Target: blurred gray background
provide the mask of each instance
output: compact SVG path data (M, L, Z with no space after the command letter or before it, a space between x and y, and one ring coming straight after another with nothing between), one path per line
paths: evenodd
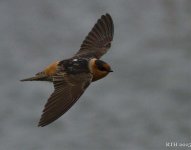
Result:
M76 1L72 0L0 0L0 95L0 150L7 150L126 150L157 150L170 149L166 146L166 142L186 142L190 143L191 131L191 17L191 0L185 0L98 0L80 0ZM113 72L105 78L91 85L76 104L63 116L58 120L50 125L43 128L38 128L37 125L42 110L47 99L53 90L52 84L43 82L30 82L20 83L20 79L31 76L44 68L50 63L56 60L60 60L71 57L79 48L81 43L99 17L106 13L110 13L113 18L115 26L115 34L111 50L101 59L112 65Z

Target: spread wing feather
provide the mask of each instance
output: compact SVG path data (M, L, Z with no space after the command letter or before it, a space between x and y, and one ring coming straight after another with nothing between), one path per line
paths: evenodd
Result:
M43 113L39 122L38 126L44 126L49 124L57 119L70 109L73 105L79 98L84 92L91 82L92 78L92 76L91 74L83 73L77 75L72 75L68 76L67 74L63 74L59 73L61 74L56 74L53 78L53 83L55 88L54 92L53 92L45 105L43 112Z
M113 40L114 30L114 26L113 21L110 15L108 14L104 15L101 16L101 17L94 26L85 39L82 44L80 49L76 54L74 57L93 57L98 59L107 52L111 45L111 41Z

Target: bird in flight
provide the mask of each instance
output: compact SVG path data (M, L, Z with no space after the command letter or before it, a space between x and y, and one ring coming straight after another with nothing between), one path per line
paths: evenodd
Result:
M54 92L50 96L47 102L44 107L38 126L42 127L47 125L51 123L60 117L71 108L84 92L91 82L93 82L102 78L109 74L111 72L113 72L109 64L101 60L100 61L100 57L106 53L109 49L111 47L111 43L113 39L114 31L114 26L112 18L109 14L106 14L101 16L91 30L82 43L79 51L72 57L61 61L57 61L51 64L47 67L41 72L37 73L34 77L23 79L20 81L48 81L53 82L54 88Z

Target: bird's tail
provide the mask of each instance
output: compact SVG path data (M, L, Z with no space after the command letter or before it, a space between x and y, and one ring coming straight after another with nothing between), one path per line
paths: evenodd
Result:
M42 73L44 72L39 72L41 73L38 73L33 77L28 78L20 80L21 81L51 81L51 78L44 74Z
M54 73L55 74L57 67L57 66L59 63L59 61L56 61L54 62L47 67L41 72L38 73L33 77L28 78L20 80L21 81L48 81L52 82L53 78Z

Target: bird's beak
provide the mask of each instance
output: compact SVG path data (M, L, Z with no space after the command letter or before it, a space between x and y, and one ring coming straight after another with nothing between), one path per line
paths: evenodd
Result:
M113 72L113 70L108 71L111 72Z

